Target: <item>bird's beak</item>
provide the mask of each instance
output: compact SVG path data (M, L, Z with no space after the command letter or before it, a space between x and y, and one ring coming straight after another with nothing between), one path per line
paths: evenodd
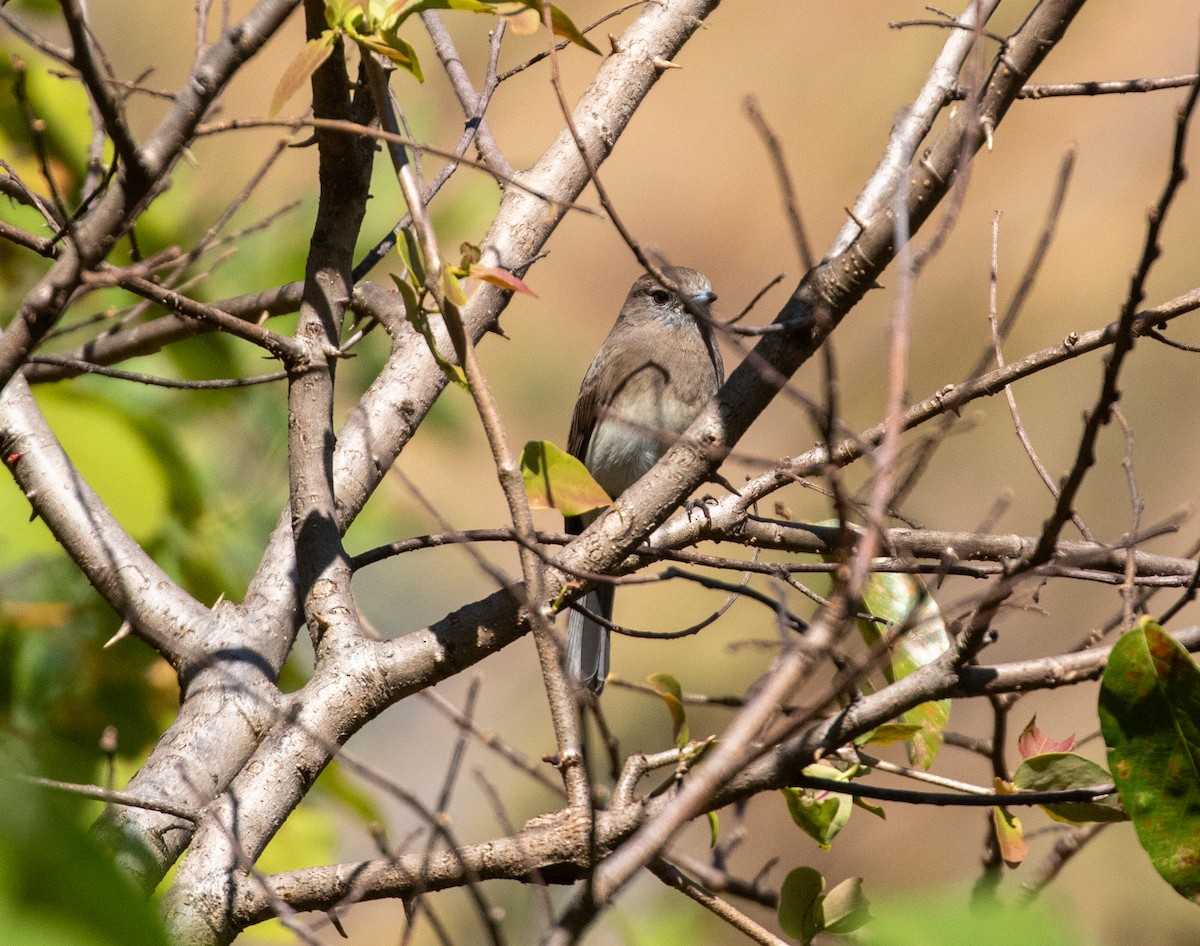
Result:
M692 300L697 306L706 306L717 300L717 294L711 290L707 290L693 295Z

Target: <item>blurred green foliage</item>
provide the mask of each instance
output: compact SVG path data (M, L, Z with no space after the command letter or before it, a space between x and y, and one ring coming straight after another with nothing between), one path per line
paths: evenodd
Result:
M0 794L6 801L0 808L0 913L4 918L3 942L8 946L164 946L168 941L159 924L154 907L128 885L108 856L80 827L82 809L91 804L17 780L10 773L15 769L28 770L29 756L0 735Z
M20 578L30 597L18 600L6 595L0 602L0 737L21 746L36 771L71 781L94 781L103 758L99 745L105 727L115 727L118 753L127 759L141 755L173 715L178 698L174 673L150 649L130 640L108 651L101 645L116 631L119 621L76 575L73 566L59 558L32 558L25 568L4 575L6 585Z

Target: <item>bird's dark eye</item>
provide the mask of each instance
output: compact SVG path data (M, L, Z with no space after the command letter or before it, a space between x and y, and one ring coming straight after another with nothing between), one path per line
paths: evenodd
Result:
M662 287L651 291L650 296L653 302L658 305L665 305L671 300L671 293Z

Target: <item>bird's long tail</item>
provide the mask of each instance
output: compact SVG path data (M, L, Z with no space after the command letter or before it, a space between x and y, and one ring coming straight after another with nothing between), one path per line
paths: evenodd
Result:
M579 685L585 687L598 696L604 688L610 665L610 630L577 611L572 609L569 614L566 648L566 667L571 678ZM613 585L602 585L585 595L580 602L584 608L610 621L613 610L614 590Z

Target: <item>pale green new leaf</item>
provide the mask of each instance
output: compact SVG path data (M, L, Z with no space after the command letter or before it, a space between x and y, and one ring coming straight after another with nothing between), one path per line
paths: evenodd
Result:
M405 305L406 311L406 318L424 338L437 364L449 380L469 391L469 384L462 368L448 360L439 352L434 333L427 314L421 310L412 287L394 274L390 274Z
M467 297L458 278L447 268L443 268L442 273L442 287L446 301L455 306L460 307L467 303Z
M280 79L271 100L268 113L271 117L276 115L282 107L312 76L329 57L336 43L337 33L332 30L326 30L318 37L308 41L297 56L289 65Z
M1022 863L1028 852L1028 845L1024 838L1023 828L1019 818L1013 815L1007 808L997 806L992 808L993 827L1002 858L1009 867L1015 867Z
M1061 791L1093 787L1113 782L1112 777L1108 771L1090 760L1071 752L1047 752L1032 756L1022 762L1014 774L1013 784L1022 791ZM1054 804L1041 806L1053 819L1066 823L1077 824L1088 822L1111 822L1128 820L1116 792L1108 796L1088 802Z
M361 16L361 0L326 0L325 9L326 21L331 30L340 30L352 14Z
M549 441L529 441L523 449L520 462L526 492L531 508L555 508L566 516L576 516L609 505L612 500L596 482L582 462Z
M408 71L420 82L424 82L424 76L416 53L413 47L393 30L384 29L369 33L360 33L354 30L350 34L359 44L381 54L394 64Z
M818 789L788 787L781 789L794 822L820 845L822 849L828 850L837 834L844 828L850 817L854 807L853 798L849 795ZM844 772L833 767L815 762L804 769L804 774L811 777L839 781L849 781L857 769Z
M551 28L555 34L585 49L598 55L602 55L600 50L586 38L573 22L559 7L551 5Z
M424 287L426 279L424 259L417 237L410 226L402 229L396 243L396 251L408 273L409 279L414 287Z
M830 933L839 934L849 933L862 927L870 919L869 903L862 890L863 881L862 877L852 877L844 880L829 890L820 903L823 928Z
M455 10L495 15L494 5L480 0L413 0L409 2L399 1L392 4L387 16L389 26L396 28L411 16L429 10ZM394 23L390 22L394 16Z
M676 678L666 672L658 672L647 677L647 682L667 706L672 718L674 740L677 747L682 748L688 744L690 735L685 708L683 703L681 686Z
M891 645L891 661L884 671L889 682L894 682L938 658L949 649L950 639L936 603L928 594L920 578L913 575L883 572L872 574L864 587L863 604L866 611L885 622L887 626L908 628L900 640ZM922 729L908 744L910 760L926 769L930 767L941 746L950 711L950 700L924 702L901 715L901 723L919 725ZM864 619L858 622L860 631L868 645L875 646L885 637L879 624Z
M923 727L918 723L884 723L855 739L855 745L888 745L911 739L922 731Z
M826 884L821 874L811 867L804 866L793 869L784 879L779 896L778 919L781 929L807 946L821 929L817 914L821 895Z

